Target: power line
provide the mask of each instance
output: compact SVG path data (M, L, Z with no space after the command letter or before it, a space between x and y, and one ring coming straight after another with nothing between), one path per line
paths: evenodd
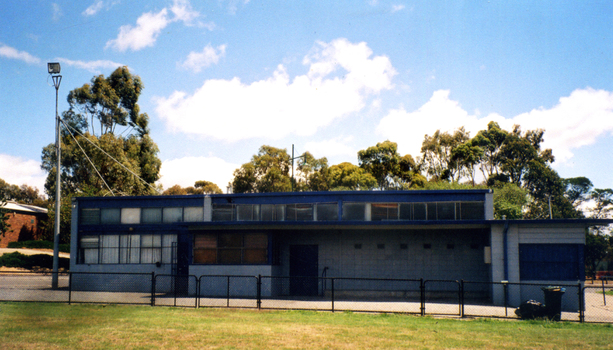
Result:
M90 140L77 130L62 121L62 125L63 124L69 129L71 129L76 133L81 136L104 154L114 161L123 168L131 174L133 175L140 180L146 185L155 190L158 194L162 193L156 188L143 179L116 159ZM75 140L77 143L79 142Z
M81 146L76 138L75 138L73 133L69 130L71 128L66 124L65 124L63 120L59 119L67 128L67 130L70 135L83 153L98 175L112 195L114 196L114 194L112 190L103 177L99 172L94 164L85 151Z

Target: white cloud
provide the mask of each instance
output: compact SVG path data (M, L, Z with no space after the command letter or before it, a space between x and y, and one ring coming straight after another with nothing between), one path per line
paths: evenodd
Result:
M305 150L308 150L314 157L318 158L325 157L348 156L354 156L358 152L352 147L348 145L353 141L353 137L349 136L350 137L338 137L333 139L327 140L320 142L309 142L305 144Z
M246 84L236 77L230 80L208 80L191 95L178 90L166 98L155 98L157 113L173 131L196 134L232 141L261 137L279 139L290 134L311 135L319 128L329 124L334 120L363 109L367 98L393 86L391 81L396 72L388 58L384 56L371 57L372 52L365 43L352 44L345 39L338 39L328 43L317 43L317 48L302 61L310 68L307 74L290 78L283 65L279 65L270 78Z
M58 61L69 66L73 66L82 69L98 74L101 69L110 69L114 70L118 67L123 66L123 64L114 62L112 61L104 60L88 61L88 62L77 60L77 61L61 58L57 58Z
M120 26L118 38L113 40L109 40L106 44L105 48L111 47L119 51L125 51L130 48L134 52L154 44L161 31L168 25L169 21L167 17L167 9L165 8L156 14L150 12L142 15L138 18L136 28L129 25Z
M522 126L523 131L540 128L546 129L543 146L547 148L552 148L557 161L565 162L573 156L572 150L584 146L594 144L599 136L613 132L613 92L588 88L575 90L567 97L560 98L558 104L550 109L540 108L519 115L513 118L513 122Z
M551 148L557 161L565 162L573 156L572 150L595 143L597 138L604 134L613 132L613 93L601 90L588 89L574 90L569 97L562 97L557 105L549 109L541 108L509 118L497 114L493 114L480 118L465 111L458 102L449 99L449 90L435 91L429 101L415 111L409 113L403 108L392 110L381 120L376 133L398 143L400 154L410 153L415 156L419 154L424 135L432 135L438 128L442 131L452 131L464 125L473 137L479 130L486 129L489 121L496 121L503 129L510 130L516 123L524 130L545 129L543 148Z
M193 20L200 16L199 12L195 11L191 8L191 4L186 0L174 0L172 7L170 8L171 12L175 15L174 21L183 21L187 25L191 25Z
M90 16L94 15L101 10L104 6L104 2L102 0L98 0L100 1L97 1L93 4L89 6L86 10L84 10L82 14L85 16Z
M40 194L44 193L44 185L46 178L46 173L41 168L40 162L32 160L26 160L19 157L16 157L4 154L0 154L0 178L10 184L20 186L24 184L38 188Z
M128 50L137 51L149 46L153 46L162 30L173 22L181 21L190 26L192 21L199 16L198 12L192 10L190 3L186 0L174 0L173 5L169 8L175 18L169 18L167 8L162 9L160 12L156 13L151 12L145 13L138 18L136 28L129 25L120 26L118 38L107 41L105 48L110 47L122 52Z
M198 26L206 29L210 31L212 31L216 28L216 24L213 22L208 22L204 23L200 22L199 24L198 22Z
M185 69L191 70L197 73L201 71L202 69L218 63L220 58L225 57L226 45L221 45L216 48L212 47L209 43L201 52L190 52L187 58L184 62L179 64L179 66Z
M405 7L406 6L401 4L399 5L392 5L392 13L393 13L403 10Z
M0 45L0 57L5 57L10 59L14 59L21 60L29 64L39 64L41 60L38 58L26 52L17 50L17 49L10 47L6 45Z
M57 3L52 3L52 17L53 21L57 21L62 17L63 13L60 7Z
M160 173L162 176L159 181L166 189L178 184L182 187L186 187L193 186L196 181L203 180L210 181L216 184L225 192L227 184L233 179L233 171L241 165L229 163L217 157L186 157L182 158L163 161Z
M226 0L228 3L228 12L233 15L237 13L238 7L238 6L241 2L243 6L247 5L250 1L251 0Z
M434 92L430 100L417 110L412 112L408 112L403 108L392 110L381 120L376 130L378 134L382 135L390 140L398 143L399 153L404 154L408 153L414 155L420 154L421 144L425 134L433 134L438 128L448 132L461 126L467 126L476 122L476 117L467 115L469 114L462 109L458 102L449 100L449 90L440 90Z

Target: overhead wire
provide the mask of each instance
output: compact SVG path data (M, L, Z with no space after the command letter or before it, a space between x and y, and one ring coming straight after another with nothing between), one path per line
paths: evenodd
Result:
M112 195L114 196L114 194L112 190L105 180L104 178L99 172L94 164L85 151L81 146L70 129L72 129L60 118L61 123L65 126L68 132L91 165L95 171Z
M65 123L64 122L64 121L60 119L61 123L65 125L67 129L71 129L76 133L81 136L82 136L91 144L99 150L104 154L114 161L120 166L140 180L146 185L153 189L154 190L158 193L161 193L160 192L157 188L150 184L120 162L97 145L90 140L77 130L74 128ZM75 140L77 143L78 145L78 141Z

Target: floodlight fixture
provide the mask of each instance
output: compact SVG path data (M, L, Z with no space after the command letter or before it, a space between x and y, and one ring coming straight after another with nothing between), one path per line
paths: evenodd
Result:
M51 74L60 74L61 69L60 64L59 62L51 62L53 63L48 63L48 73Z

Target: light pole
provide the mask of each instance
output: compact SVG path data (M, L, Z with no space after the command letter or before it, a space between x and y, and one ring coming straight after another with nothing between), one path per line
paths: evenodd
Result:
M292 192L294 191L294 181L295 183L294 174L294 160L297 159L302 159L304 165L306 162L306 153L300 156L296 157L294 157L294 146L292 143L292 156L291 160L292 166L291 186Z
M61 174L60 167L61 150L60 129L60 119L58 113L58 92L62 77L60 74L61 68L59 63L48 63L48 72L52 77L53 82L56 92L56 104L55 108L56 130L56 155L57 159L56 166L56 180L55 213L54 249L53 254L53 264L52 285L52 289L58 289L59 253L60 225L60 178Z

